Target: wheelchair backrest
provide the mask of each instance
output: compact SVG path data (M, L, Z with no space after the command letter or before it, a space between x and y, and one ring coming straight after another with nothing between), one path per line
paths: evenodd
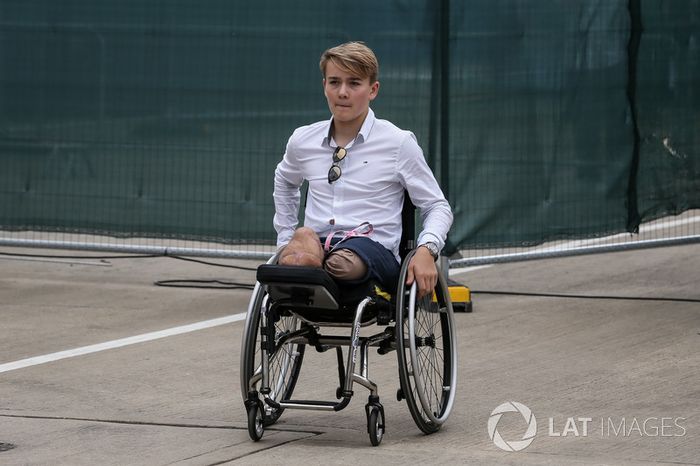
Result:
M415 247L416 234L415 229L415 211L416 209L410 198L407 191L404 191L404 200L402 210L402 233L399 248L399 254L402 260L406 257L411 250Z

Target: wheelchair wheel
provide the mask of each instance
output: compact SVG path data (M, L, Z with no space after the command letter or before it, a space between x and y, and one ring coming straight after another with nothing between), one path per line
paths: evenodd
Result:
M284 409L275 409L265 404L259 393L262 381L262 364L260 317L261 310L267 303L266 293L263 286L256 282L248 309L242 342L240 366L240 375L241 391L244 402L248 399L248 393L252 390L257 392L265 412L261 414L263 426L268 426L276 422ZM305 346L296 344L280 344L280 339L284 336L299 329L301 322L293 316L281 316L277 319L270 319L274 324L274 351L268 353L269 380L271 392L267 395L275 401L291 398L294 389L298 378L304 355Z
M257 442L262 438L264 431L264 426L263 411L260 407L258 403L253 403L247 408L248 422L248 429L249 435L252 440Z
M378 446L381 442L383 438L384 432L384 417L383 412L380 408L376 406L372 406L369 411L368 422L368 431L370 439L372 446Z
M418 428L428 435L438 431L451 412L455 397L456 381L456 344L454 332L453 311L446 282L441 272L434 293L434 297L427 296L419 300L416 296L417 289L414 283L409 290L405 285L408 265L413 252L403 262L397 296L396 323L397 351L401 389L401 394L406 400L411 414Z

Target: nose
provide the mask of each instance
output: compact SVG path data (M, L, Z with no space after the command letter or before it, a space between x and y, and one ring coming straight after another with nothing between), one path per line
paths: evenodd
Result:
M348 93L347 90L347 85L344 83L340 85L338 93L339 97L347 97Z

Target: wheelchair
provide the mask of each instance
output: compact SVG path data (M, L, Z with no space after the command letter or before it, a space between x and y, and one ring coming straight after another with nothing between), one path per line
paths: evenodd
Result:
M355 382L370 391L365 410L370 441L373 446L379 445L385 432L385 413L379 397L378 386L368 378L369 347L376 347L379 355L397 352L400 387L397 392L397 399L406 401L410 413L418 428L427 435L437 432L450 414L455 400L457 373L457 355L452 304L446 279L441 270L433 293L418 300L416 284L405 286L408 264L415 252L412 248L412 228L406 228L407 208L404 204L404 234L401 251L403 265L395 292L389 295L372 281L355 287L334 281L323 269L276 265L277 255L257 269L257 280L248 307L242 342L240 369L241 391L247 414L248 434L253 441L261 440L265 428L275 423L285 410L300 409L304 410L341 411L351 402ZM293 395L305 354L311 348L321 352L336 349L339 383L336 391L336 400L295 400ZM324 336L321 331L328 328L349 328L349 336ZM378 331L370 336L361 336L361 327L376 326ZM345 346L349 348L345 356L342 351Z

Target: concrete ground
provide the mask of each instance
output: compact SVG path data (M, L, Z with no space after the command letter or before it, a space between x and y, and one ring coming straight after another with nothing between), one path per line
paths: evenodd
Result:
M164 258L80 259L0 256L0 464L102 465L323 464L700 464L700 244L507 264L452 272L452 277L474 289L474 313L455 315L459 344L459 384L455 411L439 433L426 437L416 428L404 403L395 401L398 380L396 355L370 355L370 377L379 383L388 429L380 447L370 447L365 421L366 390L356 387L356 397L343 412L287 411L257 444L249 440L239 386L240 317L212 320L245 312L250 290L160 287L154 281L179 279L253 282L254 272ZM336 384L333 354L308 351L296 393L301 398L333 399ZM83 255L87 253L3 248L0 252L57 255ZM511 409L524 405L534 416L536 427ZM529 424L536 434L529 446L522 442ZM211 260L219 263L257 266L251 261ZM495 444L505 445L524 449L506 452Z

